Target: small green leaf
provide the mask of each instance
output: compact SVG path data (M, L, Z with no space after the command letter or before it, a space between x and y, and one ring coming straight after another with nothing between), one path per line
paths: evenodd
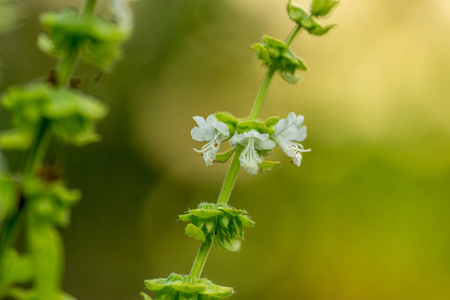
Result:
M188 224L186 227L186 232L187 234L195 239L205 242L205 236L202 230L200 229L196 226L192 224Z
M289 1L287 7L288 15L290 19L301 25L303 21L304 20L309 18L309 16L307 12L303 9L295 4L292 3L292 1Z
M222 153L220 153L216 154L216 162L222 163L226 163L231 157L234 152L235 152L236 148L232 148L226 152Z
M274 166L279 164L281 162L275 161L264 161L261 163L257 165L263 170L271 170Z

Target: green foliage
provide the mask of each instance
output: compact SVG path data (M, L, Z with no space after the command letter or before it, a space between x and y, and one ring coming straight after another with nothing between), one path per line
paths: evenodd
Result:
M48 35L42 35L39 37L38 44L41 50L47 53L61 58L71 56L74 51L78 52L81 57L86 61L102 68L109 68L122 54L121 44L128 38L128 33L122 29L119 25L113 22L105 20L97 16L93 16L88 18L80 15L77 11L71 9L67 9L59 12L54 12L46 13L41 16L41 22L48 32Z
M327 15L331 10L339 2L332 0L313 0L311 8L311 13L307 13L305 10L289 1L288 4L287 9L289 17L300 26L306 29L309 33L313 35L320 36L324 35L330 31L335 25L322 26L314 17L318 17Z
M194 276L189 275L183 276L176 274L172 274L167 278L162 278L145 281L146 288L152 291L156 292L156 300L176 300L180 299L187 300L204 300L225 299L231 297L234 292L232 288L215 285L210 281L204 278L198 279Z
M252 47L258 54L258 58L262 60L263 64L270 68L278 70L284 79L290 83L295 83L299 81L301 77L295 76L296 70L306 71L307 67L303 61L293 53L285 43L272 37L268 36L263 36L263 43L254 44Z
M226 204L222 203L217 204L211 203L201 203L197 209L189 210L187 214L178 216L181 220L186 222L190 221L192 223L187 225L186 230L191 236L204 242L207 235L214 235L214 244L220 248L231 251L240 251L241 242L244 238L244 227L254 226L255 223L246 215L246 211L233 208ZM191 235L188 231L188 228L192 233ZM191 229L195 227L195 233L193 229ZM203 237L201 239L197 237Z
M30 138L35 130L42 121L46 120L51 123L51 127L56 136L69 143L76 145L82 145L99 140L99 137L95 129L95 122L105 117L107 110L106 106L98 100L92 97L72 89L61 87L53 87L42 83L26 85L25 87L14 87L9 89L7 93L3 96L2 103L5 108L13 112L12 120L13 124L17 127L18 131L10 131L0 137L1 145L10 148L16 147L21 148L30 144Z

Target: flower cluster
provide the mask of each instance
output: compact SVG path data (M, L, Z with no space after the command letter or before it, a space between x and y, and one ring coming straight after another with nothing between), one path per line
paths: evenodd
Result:
M192 129L191 135L194 140L208 142L199 150L194 149L202 154L206 167L216 162L225 162L235 150L236 145L240 145L243 149L239 156L240 164L250 175L257 175L262 170L270 169L279 162L263 161L263 156L269 154L271 150L278 145L291 160L295 165L300 166L302 158L302 153L311 150L305 148L299 143L304 141L307 135L306 126L303 125L304 117L291 112L286 119L280 119L277 117L272 117L263 122L261 121L239 121L231 115L224 113L219 113L215 115L209 115L205 122L204 118L196 116L194 119L199 126ZM229 139L233 148L229 151L223 154L218 154L221 143Z

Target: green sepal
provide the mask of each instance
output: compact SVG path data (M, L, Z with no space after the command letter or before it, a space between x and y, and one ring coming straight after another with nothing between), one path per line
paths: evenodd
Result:
M153 300L149 295L143 292L140 293L140 294L143 298L145 300Z
M339 4L339 1L335 0L312 0L311 7L311 15L319 17L328 15L335 6Z
M235 146L234 148L232 148L226 152L222 153L217 153L216 156L216 162L222 163L226 163L231 157L232 155L236 150Z
M201 203L197 209L191 210L187 214L179 216L181 220L190 221L193 227L192 231L196 232L198 236L206 238L208 235L215 234L214 243L216 246L229 251L239 251L242 239L244 239L244 232L243 227L253 226L254 222L249 219L245 210L236 209L224 203L215 204L213 203ZM203 235L200 234L200 230Z
M265 124L263 122L255 120L250 120L246 121L240 121L237 127L237 132L240 134L247 132L253 129L259 132L260 133L269 133L269 131Z
M107 111L107 107L98 100L73 89L52 87L41 83L21 87L13 87L6 93L2 99L2 103L5 108L13 112L12 121L14 125L18 128L20 135L25 135L32 136L36 129L43 120L49 121L52 129L56 136L66 142L80 146L100 139L96 131L96 122L106 116ZM27 142L26 138L17 137L13 138L17 140L23 139Z
M191 221L192 217L192 215L188 214L182 214L184 215L179 215L179 219L182 221L186 222Z
M297 5L293 4L291 0L288 1L287 9L288 15L291 20L302 26L304 26L304 22L308 22L306 21L311 19L308 13L303 9Z
M191 223L186 226L185 230L188 235L197 240L199 240L203 242L205 242L206 238L204 232L199 228Z
M29 148L31 144L32 138L30 133L29 132L14 129L8 130L1 132L0 133L0 149L17 150L25 150Z
M258 164L258 166L263 170L270 170L276 165L280 164L280 162L276 161L264 161Z
M171 284L171 285L174 289L184 293L197 293L202 291L206 289L207 285L199 281L198 280L195 276L189 275L185 275L182 281L176 281L172 283Z
M36 179L28 179L24 184L24 194L28 201L27 210L28 214L38 221L50 223L54 225L67 226L70 220L70 211L71 207L78 203L81 197L80 191L76 190L70 190L65 187L61 181L54 181L49 183Z
M272 116L274 117L270 117L264 121L264 124L268 130L269 135L272 135L275 131L275 127L278 123L280 119L278 116Z
M71 8L57 12L51 12L41 15L40 19L43 26L48 31L48 35L41 35L38 41L38 45L43 52L59 57L66 57L75 51L79 52L81 57L86 61L105 69L109 68L113 62L121 57L122 53L121 43L128 38L128 34L116 23L105 20L97 16L92 16L88 18L81 17L79 13Z
M296 81L291 79L296 76L295 75L296 70L306 71L307 67L305 63L291 51L287 45L283 42L277 39L267 36L263 36L263 44L257 44L253 45L253 49L258 52L258 57L262 60L263 64L269 67L278 70L284 79L291 83Z
M159 291L171 285L171 283L182 280L183 278L182 276L178 274L173 273L167 278L161 278L149 280L145 280L145 284L146 288L152 291Z
M225 287L213 284L212 282L207 279L202 279L198 280L201 282L205 284L206 284L206 289L200 293L200 299L208 299L206 298L202 298L203 295L206 296L212 297L214 299L225 299L231 297L234 293L234 292L233 288L229 287Z
M236 131L236 127L238 123L238 119L233 116L232 114L225 112L217 112L216 111L215 116L217 120L226 124L230 133L228 138L225 140L223 141L226 141L232 137L233 137Z

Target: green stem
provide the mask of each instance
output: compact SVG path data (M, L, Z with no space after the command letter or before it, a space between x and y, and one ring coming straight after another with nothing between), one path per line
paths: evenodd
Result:
M25 167L23 172L23 176L25 180L35 173L36 170L39 165L44 159L46 153L51 139L51 132L49 129L50 124L48 120L44 119L41 123L35 137L32 147L29 151L28 156Z
M222 185L221 191L219 195L217 203L227 203L228 201L237 178L238 173L240 169L240 164L239 157L244 148L242 145L237 145L235 154L229 169Z
M291 32L287 38L285 42L288 47L290 47L292 43L302 28L302 26L301 25L297 25Z
M242 145L237 145L235 154L222 186L217 203L226 203L228 202L240 169L240 162L239 157L244 148ZM251 112L249 119L254 120L258 118L262 109L271 81L276 71L274 68L270 68L267 72L260 87ZM198 278L200 277L212 245L212 238L207 238L208 240L202 243L195 259L190 275L194 275ZM286 41L286 45L290 46L301 29L301 26L296 26L291 32Z
M190 275L200 278L202 272L208 256L212 245L213 243L214 235L208 235L205 242L202 243L198 252L191 270Z
M267 72L264 78L256 98L251 112L249 118L250 120L254 120L258 118L262 109L271 81L276 71L276 69L274 68L270 68Z

